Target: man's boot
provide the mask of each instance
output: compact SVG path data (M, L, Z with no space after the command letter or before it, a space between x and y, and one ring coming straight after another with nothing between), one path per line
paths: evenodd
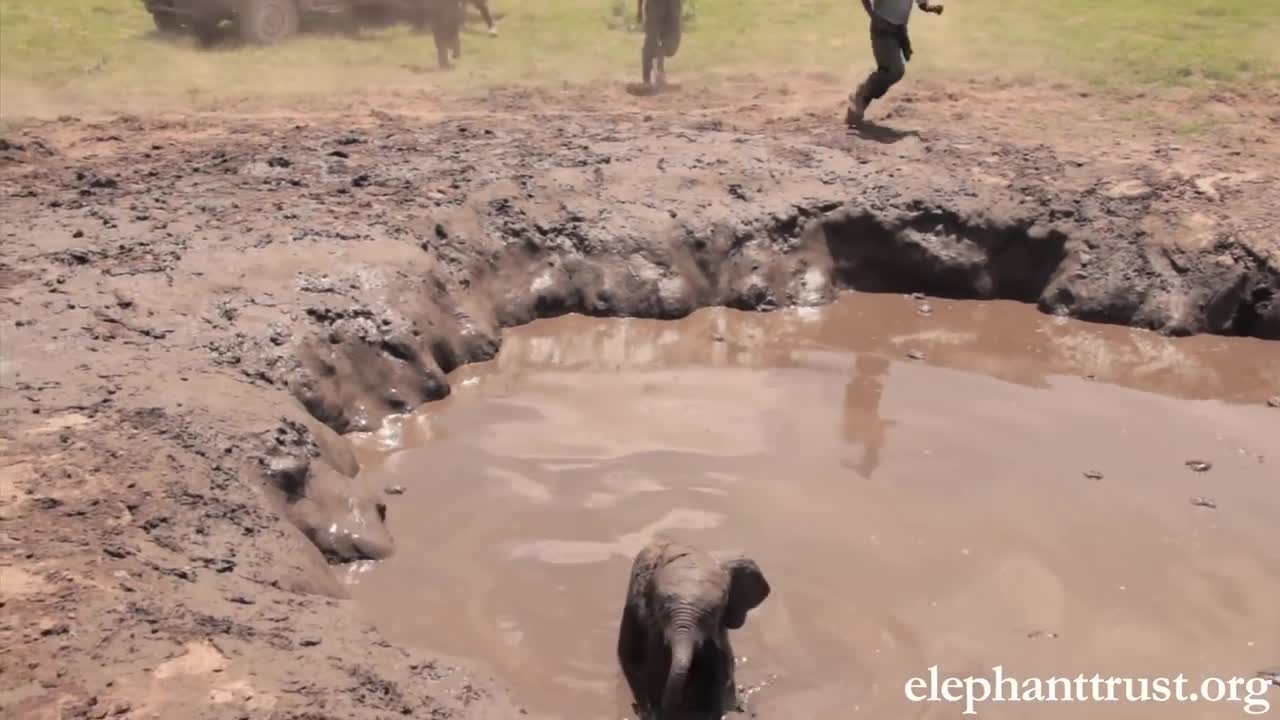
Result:
M855 92L850 94L845 118L845 122L848 127L855 127L861 124L864 118L866 110L869 105L869 101L866 96L864 86L860 86Z

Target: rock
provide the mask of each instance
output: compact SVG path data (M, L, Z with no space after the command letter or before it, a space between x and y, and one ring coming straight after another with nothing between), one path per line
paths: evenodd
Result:
M47 637L60 635L64 635L70 632L70 628L67 623L55 622L47 619L42 621L38 624L40 637Z
M1084 477L1091 480L1098 481L1102 480L1104 476L1102 472L1097 470L1090 470L1083 473Z
M1137 179L1132 179L1115 184L1103 191L1103 194L1112 199L1138 199L1147 197L1153 194L1154 191L1142 181Z
M931 306L926 303L920 305L917 309L918 313L923 315L927 315L931 314L932 310Z
M1224 173L1219 173L1215 175L1198 178L1194 182L1197 191L1212 201L1217 202L1221 200L1221 195L1216 186L1217 183L1231 178L1231 175Z
M401 495L406 492L406 488L401 485L394 485L386 488L385 491L388 495Z
M1280 666L1262 670L1257 673L1258 677L1268 680L1275 686L1280 687Z
M1268 407L1280 409L1280 396L1276 396L1268 399L1267 403Z
M1194 497L1190 499L1191 504L1200 507L1211 509L1217 509L1216 501L1212 498L1206 497Z
M317 646L321 644L321 640L317 638L311 637L300 639L299 644L303 647L312 647Z
M1195 472L1201 473L1208 472L1213 467L1211 462L1200 460L1188 460L1185 464L1190 469Z
M909 359L921 361L926 359L926 355L922 351L915 350L908 352L907 356Z

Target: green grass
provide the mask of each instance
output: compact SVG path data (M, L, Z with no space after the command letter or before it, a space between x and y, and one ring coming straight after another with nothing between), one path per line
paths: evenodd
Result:
M303 36L277 47L202 50L189 43L157 38L139 0L0 0L0 114L11 114L60 99L128 104L148 98L211 101L228 97L406 87L452 89L512 84L632 80L638 73L640 36L627 28L634 13L633 0L492 0L495 12L507 12L499 39L466 33L462 68L455 73L435 73L433 41L401 28L368 32L360 41L338 36ZM1118 87L1280 83L1280 16L1271 0L953 0L942 18L917 12L912 25L916 51L911 72L1015 80L1060 80ZM670 68L684 80L724 73L817 70L852 78L870 65L866 23L858 0L699 0L680 52Z

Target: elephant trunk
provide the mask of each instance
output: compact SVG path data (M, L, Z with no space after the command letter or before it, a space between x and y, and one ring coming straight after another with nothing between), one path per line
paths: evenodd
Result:
M675 611L668 635L668 640L671 651L671 661L663 695L662 710L676 710L683 698L686 683L692 662L698 630L696 610L688 609L679 609Z

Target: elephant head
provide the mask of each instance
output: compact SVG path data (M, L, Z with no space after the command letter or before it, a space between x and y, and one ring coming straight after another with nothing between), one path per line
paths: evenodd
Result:
M643 548L634 560L619 636L618 657L640 708L658 711L664 717L677 712L694 712L718 719L721 713L737 708L733 653L727 630L742 628L748 612L762 603L770 593L770 586L755 561L744 557L720 561L703 551L660 538Z

